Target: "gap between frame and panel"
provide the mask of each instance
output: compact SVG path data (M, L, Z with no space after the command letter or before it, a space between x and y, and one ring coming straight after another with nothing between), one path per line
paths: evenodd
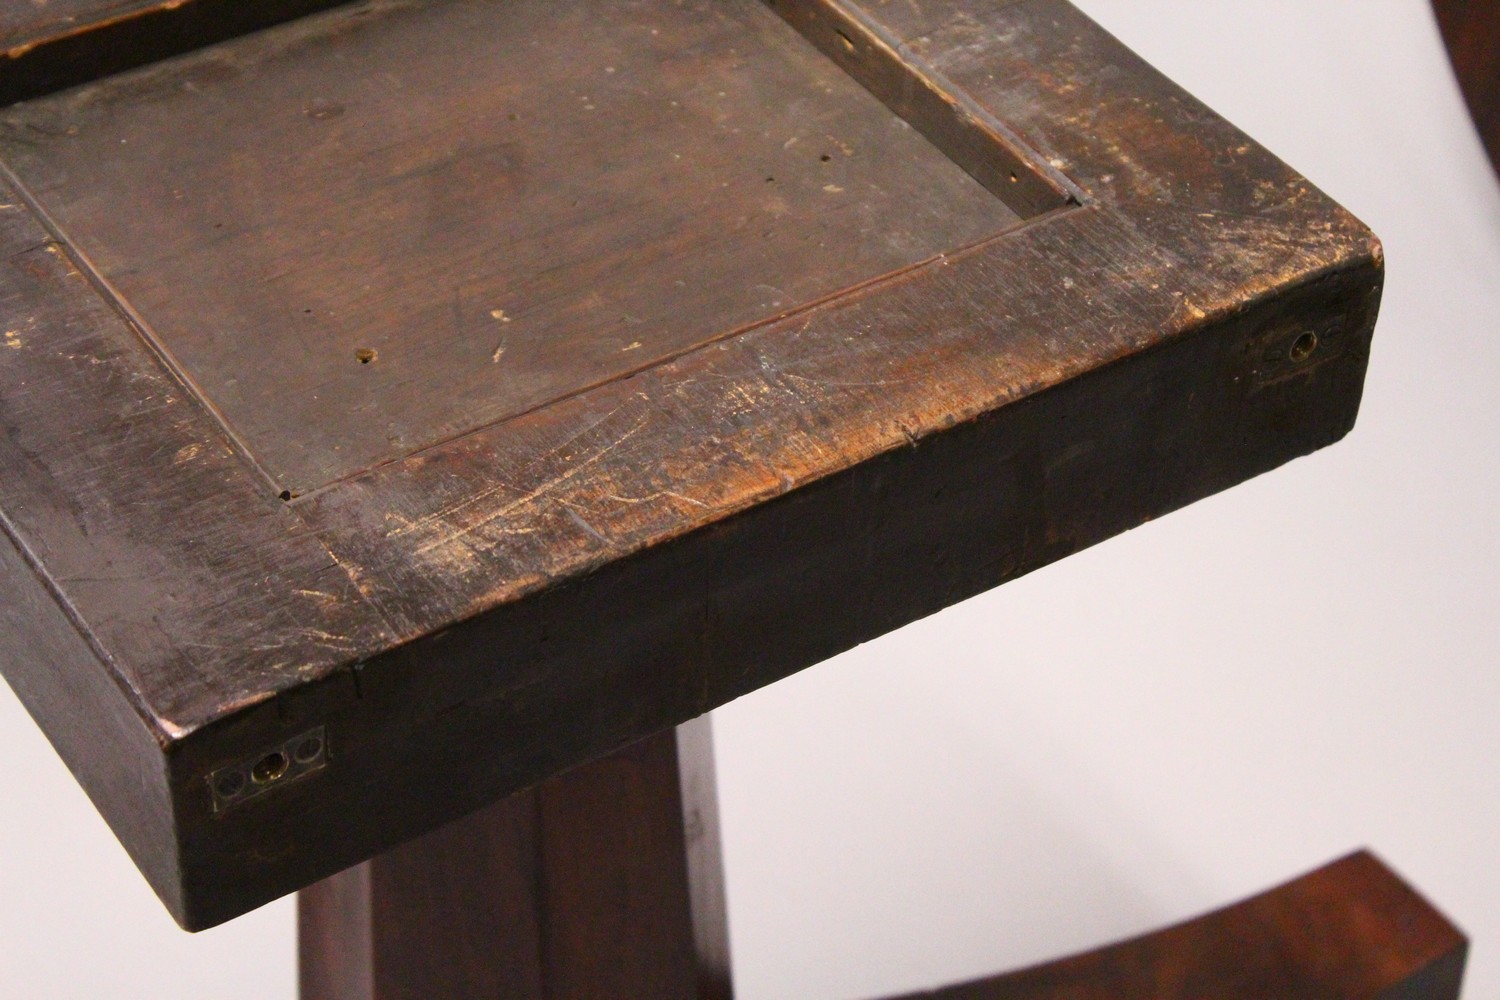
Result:
M0 147L35 209L262 472L274 491L296 497L854 292L1077 203L1002 127L965 106L940 79L901 90L929 96L905 105L880 88L930 71L891 48L872 48L858 64L818 56L757 2L634 7L600 32L595 11L582 15L548 5L414 4L397 1L333 12L179 60L11 108ZM524 75L549 81L529 97L489 53L498 36L531 52ZM400 95L384 93L379 66L401 66ZM257 141L232 148L214 140L229 125ZM450 69L471 56L483 70L474 81ZM176 169L162 175L163 143ZM940 109L962 124L945 132Z

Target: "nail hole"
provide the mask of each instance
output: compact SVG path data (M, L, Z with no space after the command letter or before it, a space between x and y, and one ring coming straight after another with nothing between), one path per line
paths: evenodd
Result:
M221 798L231 798L237 795L244 789L246 782L245 776L238 771L226 773L219 777L216 786L216 791Z
M289 501L294 497L290 490L283 490L279 495L279 499L285 502Z
M282 777L288 770L290 763L285 753L278 751L268 754L255 764L251 772L252 779L258 784L268 784Z
M1020 179L1017 172L1012 172L1009 174L1009 178L1012 183L1019 183Z
M1307 332L1299 336L1292 346L1290 352L1290 357L1293 362L1302 362L1309 358L1317 349L1319 342L1317 335L1312 332Z
M295 749L294 756L298 763L307 764L317 759L323 750L323 741L317 737L310 737L300 742Z
M832 156L825 153L820 156L820 161L826 163L832 161Z
M373 349L367 348L360 348L355 353L356 358L360 364L366 365L375 361L378 356L377 352Z
M845 49L851 53L856 51L856 46L852 39L842 30L835 29L837 35Z

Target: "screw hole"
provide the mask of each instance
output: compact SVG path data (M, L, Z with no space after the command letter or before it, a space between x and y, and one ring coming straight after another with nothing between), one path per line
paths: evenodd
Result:
M378 356L377 352L373 349L369 348L360 348L355 353L356 358L360 364L367 365L375 361Z
M300 742L294 752L295 759L298 763L307 764L316 760L323 752L323 741L317 737L310 737Z
M266 755L253 766L251 776L255 783L263 785L271 783L282 777L289 768L290 763L286 755L278 750Z
M289 502L294 497L290 490L284 490L277 496L284 502Z
M1301 362L1307 360L1317 349L1319 342L1318 336L1312 332L1307 332L1299 336L1292 346L1290 352L1290 357L1293 362Z
M222 774L216 784L216 791L220 797L226 799L235 797L244 789L246 782L245 776L238 771Z

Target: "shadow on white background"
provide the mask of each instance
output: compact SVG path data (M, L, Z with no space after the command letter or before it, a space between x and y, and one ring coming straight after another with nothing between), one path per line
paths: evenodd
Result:
M939 615L738 702L716 715L735 965L741 1000L841 1000L890 994L1025 964L1186 917L1270 886L1360 846L1372 846L1476 937L1467 997L1500 996L1500 863L1500 724L1500 555L1494 499L1500 492L1500 192L1469 126L1423 0L1172 3L1161 0L1084 0L1083 7L1160 68L1296 166L1371 225L1387 244L1388 288L1360 426L1346 442ZM50 1000L291 1000L295 992L293 909L287 900L196 938L179 933L8 690L0 690L0 996Z

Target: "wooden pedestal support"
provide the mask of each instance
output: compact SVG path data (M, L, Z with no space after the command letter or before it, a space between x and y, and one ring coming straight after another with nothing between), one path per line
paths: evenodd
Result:
M499 803L305 890L299 896L302 999L307 1000L602 1000L609 998L729 1000L728 943L709 728L707 717L647 739Z
M639 742L305 890L299 897L302 1000L726 1000L732 995L709 729L705 719ZM1467 951L1466 940L1453 926L1373 856L1360 852L1254 899L1155 934L1017 973L913 996L908 1000L1457 1000Z

